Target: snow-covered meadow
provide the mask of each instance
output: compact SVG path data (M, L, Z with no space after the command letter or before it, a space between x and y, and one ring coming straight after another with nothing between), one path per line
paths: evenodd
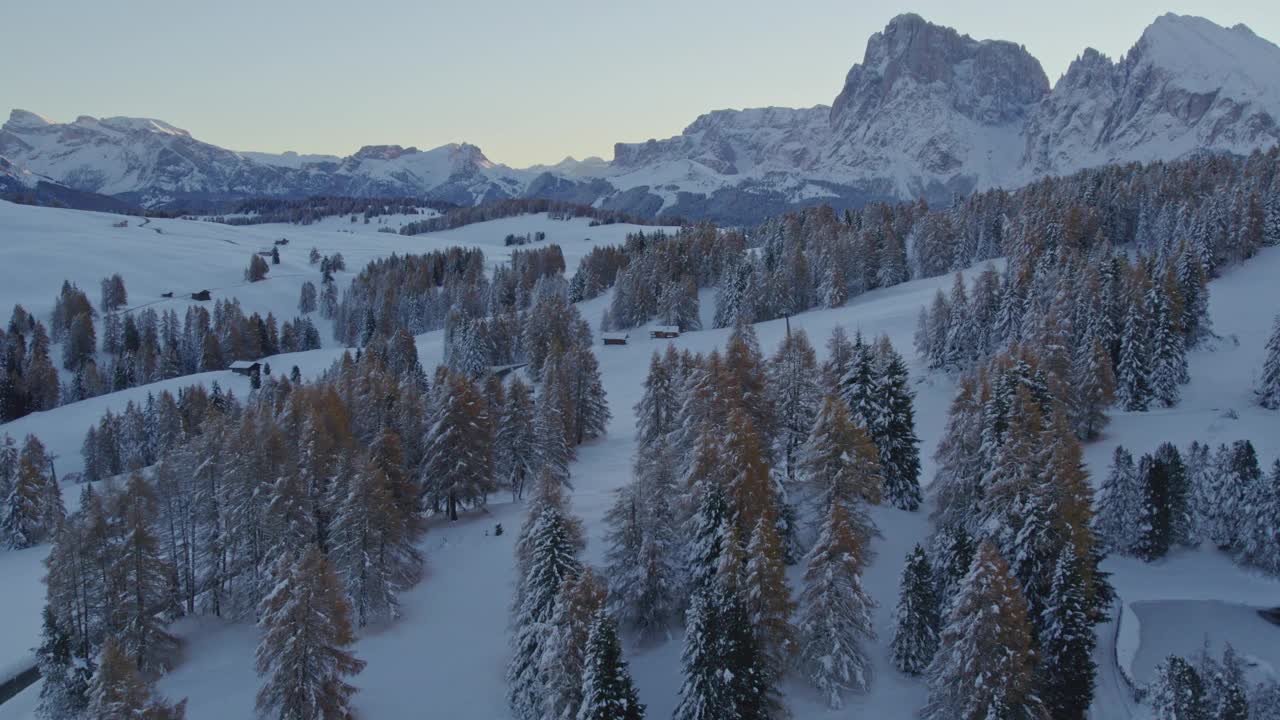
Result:
M510 218L413 238L377 232L377 227L336 218L307 227L276 225L233 227L183 220L154 220L145 227L113 228L114 216L0 205L0 304L19 303L46 317L64 277L96 296L98 279L119 271L127 283L131 308L150 303L190 304L180 294L207 288L217 297L238 297L247 310L293 317L301 283L320 274L306 262L309 248L342 253L352 273L374 257L460 245L482 246L492 264L504 261L503 237L542 230L563 248L570 272L593 244L619 242L636 226L587 226L586 220L554 221L540 215ZM364 718L436 717L492 719L509 717L503 692L515 541L524 508L498 495L487 509L452 524L434 523L421 544L429 568L425 580L403 597L404 617L393 626L364 633L353 649L369 666L356 679L356 706ZM1102 439L1086 447L1086 462L1097 485L1117 443L1137 453L1152 451L1160 441L1222 443L1249 438L1265 464L1280 455L1280 414L1254 407L1250 394L1272 317L1280 308L1280 248L1271 248L1212 283L1211 314L1219 341L1188 354L1192 379L1178 408L1144 413L1114 413ZM1149 675L1152 655L1198 647L1203 637L1231 639L1241 632L1239 618L1212 611L1220 602L1247 609L1280 604L1280 583L1238 567L1214 550L1179 551L1153 565L1122 557L1105 563L1120 596L1141 618L1135 669L1140 681ZM634 409L652 353L669 344L703 353L724 345L728 330L706 330L659 342L638 329L627 346L595 348L613 416L607 436L580 448L573 470L572 508L588 529L587 562L600 566L603 556L604 516L616 489L629 480L634 444ZM790 319L791 330L804 329L821 355L834 326L871 335L887 334L911 364L925 484L933 477L933 454L955 386L952 378L925 372L911 350L917 312L952 280L942 276L861 295L841 308L804 313ZM188 718L251 717L258 681L251 667L257 632L251 627L195 617L174 627L184 641L183 662L159 683L169 697L189 697ZM925 700L924 684L899 673L889 664L888 645L903 556L930 531L927 515L877 507L873 515L882 533L864 582L876 601L876 676L870 694L849 698L842 715L909 719ZM214 380L242 395L249 381L224 372L191 376L95 398L0 426L16 438L34 432L50 447L62 475L76 470L84 431L104 413L158 389ZM0 554L0 571L7 581L0 607L0 676L25 664L38 633L42 594L40 561L47 547ZM670 717L680 682L679 631L656 646L628 647L630 664L650 718ZM1130 718L1135 710L1116 674L1111 625L1099 627L1099 677L1093 718ZM324 349L269 358L274 369L299 365L305 376L323 370L341 353L323 324ZM291 239L265 282L248 285L240 278L250 254L283 237ZM785 685L787 703L798 720L833 717L819 696L797 679ZM0 707L0 720L31 718L38 684ZM417 336L422 365L430 368L442 359L442 332ZM787 329L780 319L755 326L762 346L771 355ZM580 306L594 325L609 299L607 294ZM704 317L710 313L711 293L702 293ZM63 491L74 504L74 486ZM497 522L509 532L494 536Z

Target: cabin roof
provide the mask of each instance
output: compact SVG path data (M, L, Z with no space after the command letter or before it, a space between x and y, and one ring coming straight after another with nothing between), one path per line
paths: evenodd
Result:
M231 362L230 369L250 369L255 366L260 365L259 361L241 360Z

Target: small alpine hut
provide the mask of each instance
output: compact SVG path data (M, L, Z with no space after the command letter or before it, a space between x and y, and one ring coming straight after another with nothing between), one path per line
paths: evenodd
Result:
M232 362L229 368L233 373L251 378L252 379L256 377L260 378L261 370L261 363L256 361L242 360L238 360Z
M671 339L680 337L680 328L676 325L662 325L653 327L650 331L650 339Z
M602 334L603 344L607 346L610 345L627 345L629 337L628 333L616 332L608 332Z

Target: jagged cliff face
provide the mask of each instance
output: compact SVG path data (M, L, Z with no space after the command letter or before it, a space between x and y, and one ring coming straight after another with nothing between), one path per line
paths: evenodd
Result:
M504 197L544 197L650 215L661 213L747 223L797 205L827 202L840 206L918 198L940 203L976 189L1020 185L1047 174L1061 174L1108 163L1173 159L1199 151L1245 153L1280 143L1280 49L1241 26L1226 29L1199 18L1166 15L1156 20L1120 62L1087 49L1052 89L1038 61L1017 43L975 39L912 15L901 15L869 39L862 62L852 68L831 107L720 110L701 115L677 137L616 145L611 163L594 158L520 170L493 163L474 145L457 144L426 150L395 145L369 145L350 156L238 153L198 141L182 130L157 120L83 117L64 125L16 109L0 131L0 155L8 158L7 184L34 177L151 206L260 195L297 196L316 193L419 196L466 205Z
M1165 15L1155 21L1121 61L1114 62L1091 49L1080 56L1029 120L1024 136L1023 178L1060 173L1111 162L1170 159L1202 150L1243 154L1280 142L1280 48L1256 36L1244 25L1226 29L1199 18Z
M976 41L953 30L928 23L917 15L902 15L869 40L863 62L851 69L830 113L833 142L824 155L824 164L836 176L843 168L892 180L898 193L907 197L928 194L931 185L959 189L995 183L1016 165L1015 131L1049 90L1048 81L1038 61L1016 44L1000 41Z

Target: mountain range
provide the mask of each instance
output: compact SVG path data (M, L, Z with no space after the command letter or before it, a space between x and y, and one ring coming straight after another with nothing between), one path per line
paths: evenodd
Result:
M825 202L838 207L920 198L936 204L977 189L1020 186L1038 178L1116 162L1168 160L1199 152L1248 153L1280 142L1280 48L1241 25L1225 28L1201 18L1168 14L1157 19L1119 61L1087 48L1052 87L1039 62L1020 44L1001 40L978 40L906 13L869 38L862 62L853 66L830 107L718 110L700 116L676 137L615 145L613 159L566 160L556 165L517 169L491 161L474 144L451 144L427 150L395 145L367 145L349 157L238 152L202 142L180 128L155 119L82 117L58 124L16 108L0 129L0 192L55 186L80 196L98 195L145 208L203 208L255 196L298 197L313 194L422 197L466 206L509 197L539 197L595 205L640 216L668 215L749 223L793 206Z

